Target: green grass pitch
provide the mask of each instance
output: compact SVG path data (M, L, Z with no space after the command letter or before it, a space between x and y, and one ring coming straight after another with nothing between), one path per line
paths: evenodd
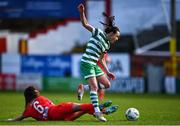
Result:
M103 123L98 121L92 116L87 114L74 121L70 122L60 121L45 121L47 122L40 121L36 121L31 118L22 121L16 122L7 122L6 119L17 116L18 115L24 110L24 101L23 92L2 92L1 90L0 95L0 125L84 125L139 125L180 125L180 95L175 95L143 94L127 94L111 93L107 93L105 97L105 100L112 100L114 105L116 104L119 105L119 109L117 112L110 115L104 116L107 118L108 122ZM53 92L42 92L41 95L43 95L47 97L52 100L56 105L60 102L72 101L73 102L79 102L76 97L76 93L74 92L67 93ZM127 121L124 115L125 111L130 107L134 107L138 109L140 113L140 117L139 120L135 121ZM81 102L91 103L90 102L88 94L88 93L86 93Z

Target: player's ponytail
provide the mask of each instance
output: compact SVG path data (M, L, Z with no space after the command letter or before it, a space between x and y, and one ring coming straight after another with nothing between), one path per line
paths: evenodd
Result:
M116 33L118 30L120 32L119 28L115 26L115 21L114 23L115 17L116 16L109 16L104 12L102 13L105 18L107 18L107 24L100 21L101 24L105 26L105 31L107 34L111 32Z

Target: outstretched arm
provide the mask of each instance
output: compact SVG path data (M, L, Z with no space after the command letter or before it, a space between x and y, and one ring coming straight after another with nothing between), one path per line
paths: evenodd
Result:
M92 28L94 27L89 24L85 15L85 8L83 4L79 4L78 6L78 10L80 14L80 19L82 24L88 31L92 32L94 28Z
M20 121L24 119L23 115L19 115L21 116L16 116L18 117L8 119L7 121Z

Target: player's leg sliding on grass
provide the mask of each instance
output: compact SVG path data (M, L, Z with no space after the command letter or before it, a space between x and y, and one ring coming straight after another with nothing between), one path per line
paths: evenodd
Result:
M74 120L87 113L91 115L94 115L94 109L92 104L81 104L73 103L72 111L74 112L71 112L68 114L67 115L64 119L64 120L69 121L70 121ZM118 107L117 105L111 106L110 107L111 103L110 105L108 101L106 104L106 101L105 103L100 105L101 107L101 109L99 109L103 112L101 113L108 115L114 113L116 110L117 112ZM109 106L106 106L107 105Z
M59 120L70 121L74 120L78 118L84 114L88 113L89 114L94 115L94 108L92 104L87 104L85 103L81 104L70 102L66 102L56 105L51 101L45 97L44 96L40 96L40 92L36 89L34 87L30 86L31 87L26 88L24 92L25 102L25 109L23 113L21 115L11 119L8 119L8 121L19 121L29 117L31 117L37 120L43 121L54 120ZM100 105L100 109L102 113L107 115L112 113L116 111L118 108L118 106L110 106L111 104L111 102L105 102L105 103Z
M104 88L109 88L110 84L109 80L107 78L104 74L101 69L97 64L98 61L100 61L107 74L108 77L112 79L115 79L115 75L109 71L103 59L104 58L104 54L110 49L110 44L112 44L116 42L119 39L120 35L120 31L118 27L114 26L114 16L112 17L110 17L105 14L103 14L107 17L108 21L108 24L101 23L105 25L106 25L105 31L104 32L101 30L90 25L87 20L85 14L85 9L83 4L80 4L78 7L79 12L82 25L89 31L93 34L92 35L88 43L87 44L86 50L81 59L80 67L82 76L85 78L90 86L90 98L94 108L95 113L94 114L97 119L104 122L107 121L104 117L102 113L99 108L98 95L97 96L98 86L98 82L104 85L106 87Z

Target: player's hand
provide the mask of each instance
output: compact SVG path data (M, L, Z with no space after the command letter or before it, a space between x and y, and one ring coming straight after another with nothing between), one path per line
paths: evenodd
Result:
M12 118L8 118L10 119L8 119L6 120L10 122L14 120Z
M107 75L111 80L115 80L116 78L115 74L114 74L110 72L108 72Z
M84 5L83 4L79 4L78 6L78 10L80 13L84 12L85 8L84 10Z

